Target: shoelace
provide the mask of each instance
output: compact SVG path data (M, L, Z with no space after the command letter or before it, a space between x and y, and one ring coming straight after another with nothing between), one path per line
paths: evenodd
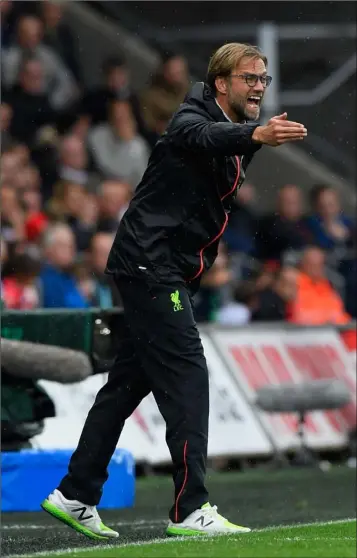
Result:
M210 517L213 519L217 519L226 520L219 514L218 513L218 509L216 505L215 505L208 508L204 508L204 512Z

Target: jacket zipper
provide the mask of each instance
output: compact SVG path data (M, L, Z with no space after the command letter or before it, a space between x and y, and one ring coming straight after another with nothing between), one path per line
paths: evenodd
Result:
M218 234L211 240L207 244L202 247L199 253L200 261L200 266L198 271L192 278L185 280L188 282L192 281L198 278L202 273L204 269L203 254L205 249L206 249L219 239L223 234L227 225L228 221L228 215L225 211L225 220ZM239 179L241 162L238 156L235 157L237 164L237 174L235 179L234 184L230 191L223 195L220 199L222 201L229 195L233 193L237 186Z

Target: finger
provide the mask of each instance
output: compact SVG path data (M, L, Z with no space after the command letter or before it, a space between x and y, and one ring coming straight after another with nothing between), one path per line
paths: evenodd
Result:
M275 131L276 135L303 135L303 134L307 135L307 129L302 127L303 128L297 127L291 127L287 128L282 128L278 129Z
M286 120L287 117L287 113L285 112L281 114L276 116L272 117L272 120Z
M281 121L280 120L279 125L285 128L288 127L292 127L297 128L295 127L304 128L306 127L302 124L294 121Z
M278 140L279 144L280 145L286 143L292 142L299 141L303 140L305 138L302 136L298 137L294 137L286 138Z

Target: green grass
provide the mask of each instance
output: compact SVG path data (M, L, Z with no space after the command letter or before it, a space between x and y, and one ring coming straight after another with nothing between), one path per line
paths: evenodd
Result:
M312 558L316 557L333 558L356 558L356 521L351 521L283 527L278 527L235 536L228 536L187 539L164 539L143 544L135 543L124 546L114 546L90 549L48 554L41 554L41 558L53 558L57 556L81 558L121 558L135 558L139 557L152 558L168 558L173 557L188 558L202 556L206 558L212 557L267 558Z
M343 538L341 523L334 523L328 526L329 538L333 549L325 552L324 546L316 551L314 545L320 541L313 541L306 551L306 541L299 541L300 554L292 554L295 542L285 541L279 545L273 538L290 537L285 529L294 524L294 535L306 538L295 530L308 523L307 533L319 528L315 522L323 523L356 517L356 471L345 466L334 466L326 473L314 468L280 470L276 471L257 469L240 473L209 473L207 478L211 505L218 505L218 511L232 522L251 527L254 531L233 541L233 548L230 537L222 542L230 548L216 547L219 541L184 541L184 545L177 540L159 544L160 552L156 556L183 555L182 547L188 552L194 544L193 555L202 556L210 552L217 556L261 556L274 557L271 550L276 547L280 557L300 556L306 558L313 556L354 556L355 541L335 541L336 536ZM115 541L117 547L90 540L64 525L44 512L32 513L3 513L1 517L1 556L32 556L42 550L41 557L66 556L80 557L79 552L92 551L82 555L91 558L105 558L110 550L117 557L126 556L123 552L132 552L127 556L151 556L152 542L162 541L170 507L174 497L172 480L168 477L159 476L137 480L135 507L127 509L99 510L105 524L120 532L120 538ZM260 553L252 554L252 549L266 537L272 542L263 544ZM280 526L282 531L267 531L271 526ZM353 549L344 555L344 542ZM310 537L321 537L320 532ZM140 540L141 546L134 546ZM208 550L213 545L213 550Z

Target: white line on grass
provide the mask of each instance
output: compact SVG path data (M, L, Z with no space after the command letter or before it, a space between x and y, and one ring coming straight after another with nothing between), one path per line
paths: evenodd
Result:
M132 527L135 529L146 528L151 526L162 525L167 524L167 519L156 519L151 520L144 520L122 521L116 522L108 521L109 524L116 527ZM22 530L48 530L49 526L48 524L35 524L20 523L16 524L1 525L1 531ZM50 527L58 529L68 529L68 526L60 523Z
M291 525L279 525L253 530L252 533L259 533L279 529L284 530L302 527L321 526L350 522L355 522L357 518L348 518L344 519L334 520L324 522L320 521L307 523L298 523ZM97 552L99 545L92 548L88 547L68 548L55 551L51 550L44 551L28 554L9 555L9 558L34 558L51 555L58 556L62 556L68 553L74 554L86 551ZM127 547L144 546L155 544L168 544L188 540L188 538L183 536L184 537L158 538L147 541L139 541L114 545L112 544L103 546L102 549L118 549ZM212 537L197 536L195 537L189 537L189 540L197 539L202 541L212 539ZM352 537L342 537L337 540L356 540ZM286 538L287 541L291 541L294 539L290 538ZM303 540L302 538L296 537L296 540ZM246 533L241 535L247 535Z

